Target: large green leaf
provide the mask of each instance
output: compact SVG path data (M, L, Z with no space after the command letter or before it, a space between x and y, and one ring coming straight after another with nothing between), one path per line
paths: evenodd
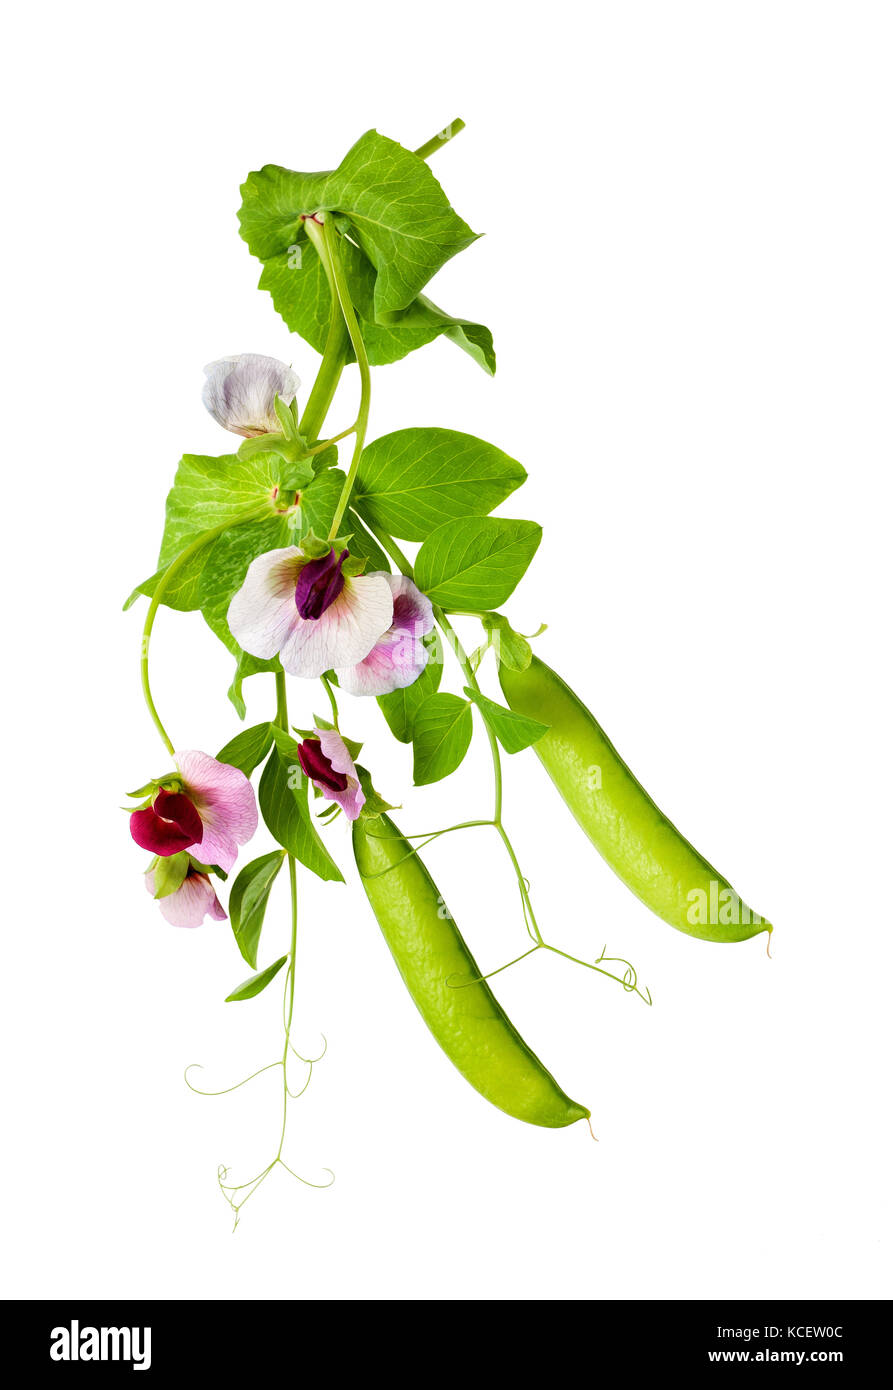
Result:
M251 862L241 870L231 889L228 907L231 925L239 949L244 959L253 969L257 969L257 954L267 903L272 885L281 868L285 856L283 850L275 850Z
M479 708L487 724L492 730L508 754L513 754L519 752L529 747L548 732L550 726L512 711L478 692L466 687L464 692Z
M361 515L368 515L373 525L403 539L422 540L447 521L470 516L485 516L522 484L527 476L522 465L491 444L467 434L441 427L401 429L371 442L362 454L355 497Z
M226 997L225 1002L242 1001L254 997L265 989L288 959L288 955L284 955L276 961L241 984Z
M473 729L470 705L468 701L447 693L438 693L427 698L417 710L413 724L414 780L417 785L430 784L450 775L461 763L470 745Z
M278 523L273 508L273 491L278 485L282 461L276 454L259 454L249 459L240 459L236 454L217 457L186 455L181 459L166 504L166 519L156 574L139 585L135 593L151 595L161 574L189 543L208 530L236 519L247 511L268 501L271 509L270 522L257 523L263 526ZM185 564L165 592L164 604L182 611L199 607L199 583L208 559L208 552L203 547Z
M476 612L497 607L508 598L525 572L540 542L543 529L535 522L485 517L448 522L432 533L421 547L414 565L415 581L433 602L446 609Z
M323 181L335 176L294 174L277 166L268 166L245 181L240 219L243 237L253 253L264 263L258 287L269 292L276 308L290 328L305 338L319 353L323 351L331 317L331 296L327 278L314 246L308 241L295 207L312 208L321 195ZM459 345L492 375L496 368L491 334L487 327L445 312L420 293L400 307L384 310L376 299L381 278L358 235L359 245L344 236L341 241L341 255L353 303L357 311L367 354L372 365L386 365L442 335ZM414 266L415 277L425 269Z
M443 649L438 633L434 631L422 641L429 652L427 664L414 682L410 685L378 698L378 703L395 738L404 743L412 742L415 716L422 703L439 689L443 666Z
M344 214L360 247L375 270L374 319L380 322L383 315L406 309L442 265L476 239L476 234L456 215L426 161L371 129L353 146L337 169L325 174L301 174L271 164L249 176L242 188L243 203L240 215L242 234L255 254L264 259L297 244L304 234L301 215L321 211Z
M265 767L259 785L258 800L265 824L279 844L320 878L331 881L343 881L343 875L329 854L318 834L308 804L308 785L300 770L296 745L293 740L294 753L283 753L277 744Z

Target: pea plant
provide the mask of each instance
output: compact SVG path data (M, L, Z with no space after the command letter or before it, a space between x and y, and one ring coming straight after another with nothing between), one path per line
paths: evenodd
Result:
M284 977L283 1037L276 1058L224 1091L192 1090L221 1096L274 1069L281 1077L281 1116L274 1155L262 1171L239 1183L221 1166L217 1181L238 1222L242 1206L278 1166L308 1186L328 1186L299 1174L284 1158L290 1102L305 1091L318 1058L301 1057L293 1045L298 869L337 884L345 875L327 841L329 826L342 814L350 824L355 865L385 940L422 1017L451 1061L488 1101L520 1120L556 1129L589 1117L589 1110L570 1099L507 1018L489 986L490 977L538 952L550 952L616 981L650 1005L631 964L605 954L585 961L545 938L504 819L501 758L533 749L587 837L629 888L670 926L713 942L736 942L773 930L675 829L640 785L586 707L500 611L529 567L542 537L536 521L491 515L525 482L524 467L493 444L451 429L413 426L368 441L372 372L444 336L492 375L496 363L489 329L439 308L424 292L436 272L477 237L450 205L427 160L463 126L458 120L414 153L371 129L332 172L306 174L271 165L250 174L242 188L241 235L263 267L259 282L288 326L322 357L302 410L292 368L258 353L222 358L205 368L204 404L222 427L243 439L236 451L214 457L183 455L170 490L157 569L127 600L148 599L141 653L142 694L171 764L132 793L131 838L152 856L144 881L167 923L181 928L229 919L237 948L252 973L226 999L247 1002ZM246 678L265 675L275 690L275 717L243 728L215 755L175 746L155 706L150 681L150 642L159 607L198 612L235 660L229 699L244 721ZM399 831L377 786L388 770L366 766L349 726L354 699L375 700L393 739L412 747L414 784L431 785L455 773L469 749L476 717L488 743L493 773L492 815L415 835ZM516 878L526 948L499 969L483 976L419 854L436 837L474 830L489 834ZM291 896L289 951L258 968L270 890L284 866ZM240 867L223 908L218 893L262 819L276 846ZM346 368L356 365L359 407L325 431ZM481 644L467 653L452 623L457 614L480 621ZM446 654L458 664L462 695L439 689ZM502 699L483 693L478 675L492 660ZM319 695L327 717L309 713Z

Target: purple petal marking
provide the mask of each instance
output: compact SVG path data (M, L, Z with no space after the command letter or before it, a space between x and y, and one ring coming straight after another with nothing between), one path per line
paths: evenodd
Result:
M348 779L346 773L335 771L329 758L323 753L319 739L305 739L298 747L298 757L304 773L321 788L335 792L344 792L348 786Z
M343 591L345 581L342 567L350 552L345 549L338 557L332 547L325 556L309 561L302 569L298 577L295 592L295 603L300 617L306 620L318 620Z

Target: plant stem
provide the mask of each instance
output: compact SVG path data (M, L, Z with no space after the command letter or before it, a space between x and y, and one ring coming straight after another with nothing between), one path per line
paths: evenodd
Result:
M284 1020L284 1042L282 1063L283 1073L283 1107L282 1124L277 1159L281 1158L285 1137L289 1096L287 1065L294 1005L297 923L297 891L296 864L293 856L288 853L287 858L290 889L291 911L291 926ZM276 725L284 731L289 732L286 681L284 672L276 672Z
M334 512L328 536L329 541L336 539L352 491L365 441L371 398L371 376L367 353L351 299L338 245L338 233L333 221L329 216L322 225L313 219L307 219L305 224L308 234L325 267L333 297L337 302L356 358L360 376L361 394L355 429L354 451L340 498Z
M149 647L156 614L172 579L198 551L232 527L275 514L271 504L266 504L261 508L254 508L199 535L176 556L159 580L152 596L143 629L141 655L141 682L144 699L153 722L168 752L173 756L175 749L158 714L151 692L149 673Z
M503 784L500 752L497 738L485 719L484 725L490 749L494 780L494 814L492 823L499 834L513 867L518 884L529 933L538 944L544 944L536 919L525 877L522 872L514 849L502 821ZM452 625L440 607L434 604L434 615L458 661L468 684L475 692L480 693L480 687L468 657ZM361 516L364 525L376 538L404 576L413 579L413 568L408 558L393 538L384 531L376 527L365 517Z
M450 124L413 152L419 157L425 159L440 149L451 139L465 128L465 122L460 118L455 118Z
M350 339L336 297L333 291L330 324L321 364L299 425L300 433L312 444L318 440L345 366L350 345Z

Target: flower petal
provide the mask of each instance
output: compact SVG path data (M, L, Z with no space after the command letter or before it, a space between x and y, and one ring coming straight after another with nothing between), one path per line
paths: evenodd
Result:
M287 405L293 401L300 383L292 369L277 359L262 355L249 353L217 360L204 368L206 379L202 395L206 408L225 429L246 437L282 430L273 404L277 393Z
M175 760L183 779L185 788L201 817L203 826L201 845L202 863L217 865L228 872L237 858L237 847L250 839L257 828L258 814L254 793L249 780L240 770L196 750L176 753Z
M159 900L159 907L164 918L172 925L180 927L196 927L201 925L208 914L215 920L224 920L226 915L207 876L191 870L178 891ZM144 875L147 889L154 897L155 887L155 873L151 870Z
M239 645L253 656L268 659L278 654L301 620L296 608L295 595L297 580L306 561L300 549L293 546L274 550L257 557L249 567L243 584L231 601L227 615L228 626Z
M135 842L142 848L164 857L169 857L191 846L202 842L203 826L199 812L188 796L161 790L156 796L152 806L132 812L130 819L130 832Z
M380 637L390 626L393 616L393 600L390 587L384 575L371 575L345 579L344 587L338 597L317 620L303 620L296 613L297 625L293 626L279 653L283 667L290 674L306 678L317 677L330 669L355 665L367 655Z
M432 603L406 576L384 575L390 586L394 602L393 624L363 661L351 667L337 670L340 685L350 693L357 695L380 696L412 684L427 664L428 654L420 638L432 630L434 621Z
M347 776L347 787L343 790L334 790L317 783L325 798L336 802L341 806L349 820L356 820L366 799L358 780L355 764L341 736L336 730L316 728L314 732L319 740L322 752L328 760L333 770Z

